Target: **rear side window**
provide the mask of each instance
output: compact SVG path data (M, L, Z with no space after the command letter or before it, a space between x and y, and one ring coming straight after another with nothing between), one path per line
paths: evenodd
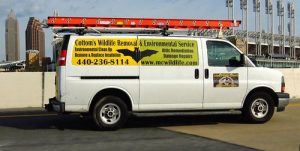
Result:
M230 60L240 61L240 54L233 46L228 43L220 41L208 41L206 42L207 46L208 64L209 66L213 66L226 67L230 66Z

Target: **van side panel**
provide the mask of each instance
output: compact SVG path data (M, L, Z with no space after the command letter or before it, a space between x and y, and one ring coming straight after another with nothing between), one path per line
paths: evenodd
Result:
M121 57L124 60L120 60L120 56L113 56L117 50L125 50L125 49L134 51L134 44L125 42L134 41L138 38L135 36L122 36L124 37L116 36L96 36L72 36L69 43L66 67L67 68L66 75L66 96L65 109L66 111L87 112L89 109L89 105L96 94L100 91L107 88L114 88L122 90L126 90L132 99L132 106L133 110L138 110L139 90L139 66L135 65L129 65L133 62L126 62L129 56ZM96 51L98 53L92 53Z

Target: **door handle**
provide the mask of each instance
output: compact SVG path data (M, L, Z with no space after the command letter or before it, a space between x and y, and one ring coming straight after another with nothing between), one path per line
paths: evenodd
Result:
M205 79L208 79L209 77L209 70L207 69L205 69Z
M199 69L195 69L195 79L199 79Z

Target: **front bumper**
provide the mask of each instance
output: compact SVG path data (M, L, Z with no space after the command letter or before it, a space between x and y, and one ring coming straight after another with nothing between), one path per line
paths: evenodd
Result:
M65 103L63 102L58 101L55 96L54 98L50 98L49 100L49 104L45 104L45 109L50 112L58 112L62 113L65 112Z
M290 98L289 94L287 93L277 93L278 99L277 112L280 112L285 110L285 107L289 104Z

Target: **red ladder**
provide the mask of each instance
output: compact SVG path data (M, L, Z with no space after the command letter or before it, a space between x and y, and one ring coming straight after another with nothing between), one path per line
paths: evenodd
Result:
M172 19L150 18L111 18L89 17L69 17L53 16L49 16L47 23L48 27L66 27L64 28L73 27L88 27L111 28L160 28L164 27L176 29L220 29L221 27L224 29L228 29L233 27L237 27L241 24L241 20L223 20L189 19Z

